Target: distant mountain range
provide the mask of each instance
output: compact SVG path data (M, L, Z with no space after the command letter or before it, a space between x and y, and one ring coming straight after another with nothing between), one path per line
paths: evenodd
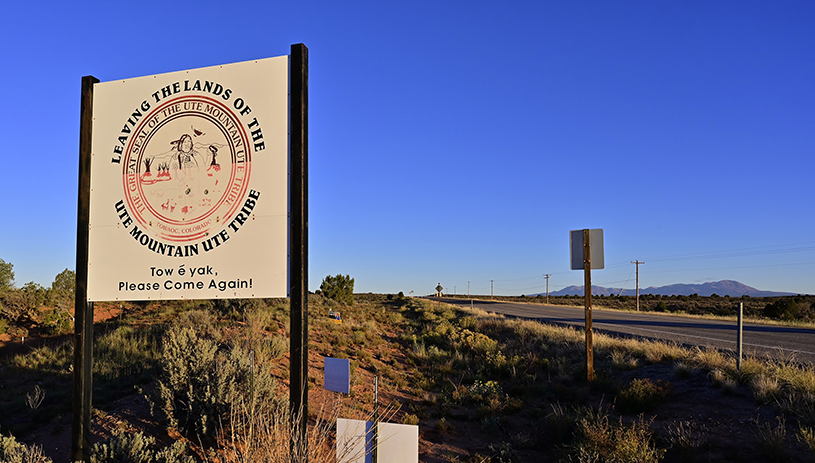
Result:
M739 297L745 295L753 297L770 297L796 295L792 293L763 291L732 280L723 280L699 284L676 284L658 287L640 288L640 294L667 295L688 295L697 294L701 296L710 296L714 294L721 296ZM632 296L636 294L635 289L608 288L592 285L592 295L628 295ZM570 286L555 292L550 292L550 296L584 295L583 285L579 286Z

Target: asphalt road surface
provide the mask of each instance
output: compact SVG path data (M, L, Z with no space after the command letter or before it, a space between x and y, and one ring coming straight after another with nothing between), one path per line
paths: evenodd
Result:
M723 321L648 313L637 313L592 309L593 329L598 332L618 333L655 339L672 341L687 345L705 346L736 351L737 327L736 321ZM793 359L800 362L815 363L815 329L753 324L743 323L743 349L745 355L765 356L769 354L777 358ZM473 307L510 316L550 323L585 327L584 308L494 301L472 301L464 299L442 298L443 302L468 307Z

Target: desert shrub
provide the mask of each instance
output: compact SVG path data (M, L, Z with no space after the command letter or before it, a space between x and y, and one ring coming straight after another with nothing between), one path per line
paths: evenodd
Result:
M9 365L14 368L39 371L43 374L56 375L63 374L71 368L73 359L73 346L71 340L66 340L53 346L45 345L33 348L27 353L21 353L10 358Z
M478 319L474 316L465 316L459 320L458 324L462 329L466 329L471 331L475 330L478 324Z
M221 332L217 327L217 318L210 310L194 309L182 312L174 321L173 324L179 327L185 327L190 328L196 332L199 336L219 342L221 338ZM219 300L228 302L230 300ZM213 301L213 306L215 305Z
M512 398L504 392L499 383L491 380L484 382L476 380L473 385L456 392L461 399L467 399L478 406L478 413L482 416L489 416L499 413L516 411L522 406L522 402L518 399Z
M615 462L634 462L643 463L658 462L663 458L665 451L657 448L651 443L652 433L649 422L645 422L642 416L630 425L626 425L621 421L616 424L610 423L607 415L602 413L594 413L581 420L578 432L579 438L577 443L570 446L570 452L578 461Z
M764 315L770 318L785 320L808 319L812 319L812 307L802 300L795 298L782 298L766 305L764 309Z
M486 354L490 352L495 352L498 348L498 342L492 339L488 336L481 333L475 332L466 329L451 335L452 343L456 346L477 354Z
M546 444L551 446L569 442L577 429L577 422L576 413L572 413L558 401L550 404L551 412L547 413L541 424L540 430L541 438Z
M321 293L328 298L347 305L352 305L354 301L354 297L353 293L354 287L354 279L347 275L337 274L339 275L333 276L327 275L323 280L320 287Z
M166 421L169 426L187 434L210 440L215 438L222 423L226 423L232 404L238 401L249 404L273 402L276 384L266 368L253 368L246 352L238 346L220 351L215 341L200 338L191 328L171 328L164 336L161 350L160 373L155 392L148 397L153 411Z
M425 327L425 329L422 335L422 340L429 345L435 345L444 348L457 345L456 340L460 334L453 325L446 321L429 323ZM425 314L432 314L431 312L425 312Z
M48 312L44 317L42 323L46 328L47 332L50 334L56 335L68 333L73 329L73 319L69 313L59 309L55 309Z
M453 431L453 426L444 416L435 423L434 428L438 432L443 434L447 434Z
M8 321L2 318L0 318L0 334L4 334L7 332L8 328Z
M504 395L503 390L498 382L490 380L485 382L477 380L468 388L468 394L471 399L476 402L480 402L494 398L502 398Z
M204 307L219 315L232 318L234 320L241 320L247 312L257 308L263 304L260 299L216 299L205 302Z
M122 462L135 463L193 463L193 459L188 456L184 456L185 444L178 441L163 449L155 450L155 438L145 435L141 432L134 434L119 433L115 435L106 441L95 444L91 450L91 463L118 463Z
M159 355L158 347L161 330L159 326L139 328L128 326L121 326L113 330L105 332L96 338L94 344L94 374L101 379L110 380L138 376L143 374L149 378L157 364Z
M659 301L654 308L654 311L660 312L664 312L668 310L667 304L663 301Z
M502 442L499 444L490 444L488 448L494 454L489 462L502 463L512 463L515 456L515 451L512 444L509 442Z
M264 340L262 344L262 348L265 354L271 359L276 359L281 357L289 351L290 343L289 339L285 336L279 335L275 335Z
M642 379L634 379L629 386L623 389L618 396L617 406L623 413L640 413L654 409L661 404L670 393L671 390L670 383L660 380L653 382L647 377Z
M52 463L51 459L43 455L41 447L35 446L28 447L24 444L19 442L12 436L5 437L0 435L0 462L7 463Z

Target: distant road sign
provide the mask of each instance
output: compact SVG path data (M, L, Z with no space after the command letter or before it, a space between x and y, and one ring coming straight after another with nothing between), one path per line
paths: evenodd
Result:
M439 283L436 288L435 287L437 293L440 293L443 289L443 288Z

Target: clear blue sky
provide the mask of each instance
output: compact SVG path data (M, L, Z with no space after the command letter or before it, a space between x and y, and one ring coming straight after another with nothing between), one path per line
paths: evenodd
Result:
M84 74L106 81L287 54L292 43L306 43L310 52L310 288L317 289L324 275L342 273L356 278L356 291L430 293L439 282L450 291L489 294L492 279L496 295L543 292L543 273L551 273L550 291L582 282L582 272L569 270L568 232L572 229L604 228L606 269L592 274L595 285L634 288L633 259L641 260L641 287L731 279L765 290L815 294L815 1L644 1L240 2L12 2L5 6L0 38L2 62L0 258L13 263L18 287L30 280L47 286L64 267L74 269L80 81Z

